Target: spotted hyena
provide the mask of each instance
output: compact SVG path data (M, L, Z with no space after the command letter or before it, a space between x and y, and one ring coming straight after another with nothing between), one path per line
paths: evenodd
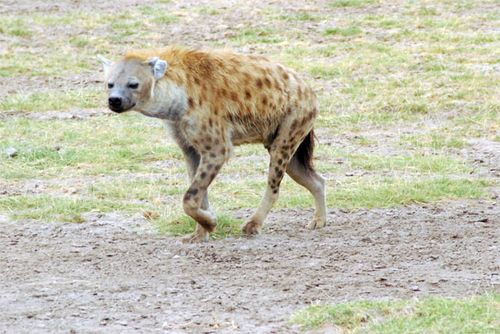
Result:
M243 226L243 232L251 236L259 232L268 213L278 197L279 187L285 172L295 181L309 190L314 197L316 209L314 217L308 227L312 229L324 227L326 218L324 179L316 173L312 165L314 141L313 124L318 113L317 99L311 88L291 70L264 57L243 55L225 51L201 51L172 46L159 51L136 51L127 53L119 62L112 62L100 56L105 71L109 108L118 113L135 110L145 115L165 120L176 142L186 158L191 184L183 198L183 209L198 223L195 232L186 240L193 242L207 240L209 235L216 228L216 217L210 208L207 195L207 189L223 165L231 155L234 146L249 143L262 143L270 155L270 160L267 189L257 210Z

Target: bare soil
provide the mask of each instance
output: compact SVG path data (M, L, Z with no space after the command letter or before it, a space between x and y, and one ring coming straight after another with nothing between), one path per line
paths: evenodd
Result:
M10 222L4 217L0 217L0 261L2 265L0 284L0 327L9 332L118 332L127 331L185 333L296 333L298 329L287 322L292 313L312 303L330 303L366 298L410 298L433 294L460 297L498 289L500 282L498 250L500 209L487 200L464 202L449 202L433 205L347 212L333 210L328 213L328 227L319 231L310 231L303 227L313 212L301 210L284 210L271 213L264 234L252 239L225 239L204 244L184 245L176 238L158 235L142 217L113 214L88 214L86 224L65 224L32 222ZM235 212L238 217L248 217L250 211Z
M312 210L275 210L270 214L263 234L253 238L214 240L205 244L185 245L177 238L159 235L141 215L106 214L88 213L84 224L46 223L35 221L12 221L0 215L0 332L17 333L77 332L260 333L298 333L298 328L288 322L290 315L312 303L328 303L380 298L407 298L435 295L459 297L500 289L499 224L498 189L492 189L491 200L459 201L385 209L360 210L353 212L329 210L327 227L319 231L308 231L305 226L312 215ZM331 10L326 1L307 2L301 1L258 1L244 2L222 0L218 1L178 1L173 8L208 5L227 10L216 16L196 14L186 23L164 32L162 44L174 42L200 46L228 35L239 25L259 25L261 9L314 10L321 12ZM13 15L29 12L47 13L84 10L119 11L152 1L57 1L6 0L0 3L0 14ZM16 93L43 91L48 84L67 89L98 86L96 74L85 73L69 77L64 73L58 78L0 78L0 97ZM477 139L459 154L474 164L475 172L490 177L499 177L499 143ZM76 109L68 112L0 113L0 119L13 116L44 120L85 118L104 114L103 109L85 110ZM365 149L369 152L390 152L394 148L384 143L390 135L367 130L365 135L373 134L375 144ZM349 147L344 134L329 135L319 130L322 144ZM323 37L314 28L322 22L304 22L302 29L318 44ZM44 190L43 184L35 191L33 185L42 182L34 180L22 189L0 188L6 195ZM37 41L42 44L62 28L53 27ZM242 220L251 214L248 209L233 213ZM375 7L374 14L392 9Z

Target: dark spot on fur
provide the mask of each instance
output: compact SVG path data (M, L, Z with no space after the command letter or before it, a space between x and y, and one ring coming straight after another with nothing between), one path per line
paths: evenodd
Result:
M258 88L262 88L263 84L262 80L259 78L256 80L256 84Z
M204 149L205 147L205 150L210 151L211 150L211 146L209 145L205 145Z
M216 154L212 152L211 154L210 152L210 157L212 158L216 158Z
M194 101L192 97L189 97L188 102L189 108L193 108L194 106Z
M267 88L271 88L271 82L269 78L267 77L265 77L264 82L267 87Z
M278 189L276 188L277 189L273 189L273 193L275 194L278 193Z
M201 178L204 179L206 178L207 174L206 172L202 172L200 175Z
M197 194L199 190L196 188L192 188L190 187L186 193L184 197L184 201L190 200L193 197Z
M284 80L288 80L289 79L289 75L285 72L284 73L283 71L282 76Z
M245 96L247 99L251 99L252 96L249 90L247 90L249 89L245 90Z
M282 89L280 84L278 80L274 77L273 76L274 85L276 88L277 89L281 91L281 89Z
M214 166L214 165L210 163L208 164L207 165L207 170L211 170Z
M267 96L263 96L262 99L262 103L264 107L266 107L268 102Z
M236 102L237 100L238 102L238 94L235 92L231 92L231 99Z

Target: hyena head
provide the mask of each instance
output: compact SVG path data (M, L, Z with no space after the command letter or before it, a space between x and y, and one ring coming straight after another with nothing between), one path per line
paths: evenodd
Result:
M165 74L167 67L167 63L156 57L143 61L136 59L129 59L113 62L101 56L97 56L103 66L106 78L105 83L108 90L108 105L111 110L118 113L124 112L134 108L141 109L141 107L147 104L153 95L153 91L156 81L162 78Z

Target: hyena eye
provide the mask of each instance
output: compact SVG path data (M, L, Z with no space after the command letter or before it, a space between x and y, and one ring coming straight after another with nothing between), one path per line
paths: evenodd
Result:
M138 83L129 83L128 86L130 89L137 89L139 85Z
M115 86L114 85L113 83L108 83L108 88L111 89Z

